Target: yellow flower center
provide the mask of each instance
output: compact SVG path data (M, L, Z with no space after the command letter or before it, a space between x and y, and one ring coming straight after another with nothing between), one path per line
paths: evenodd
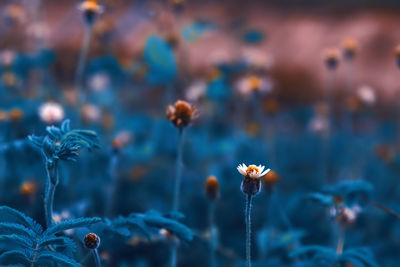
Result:
M255 165L249 165L247 169L246 168L246 173L247 175L254 174L258 174L259 172L259 170L257 166Z

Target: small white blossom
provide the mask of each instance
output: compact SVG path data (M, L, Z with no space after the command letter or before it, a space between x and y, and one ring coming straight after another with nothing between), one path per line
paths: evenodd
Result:
M64 117L64 110L62 106L58 103L54 102L47 102L40 106L39 111L39 116L41 120L49 124L61 121Z
M243 163L238 166L237 169L241 175L242 174L243 176L247 176L253 179L258 179L262 177L267 174L270 170L271 169L268 169L264 171L265 166L259 165L258 166L254 165L249 165L248 167Z

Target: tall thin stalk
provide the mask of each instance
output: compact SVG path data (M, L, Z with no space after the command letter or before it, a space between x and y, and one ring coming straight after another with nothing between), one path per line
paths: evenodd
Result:
M176 165L176 175L174 191L173 208L173 212L177 212L179 208L180 194L180 189L183 163L182 158L183 160L183 150L184 136L184 132L183 128L179 128L179 140Z
M86 92L83 87L83 81L86 65L88 51L92 34L93 27L91 24L87 24L85 28L84 38L83 41L80 54L75 77L75 83L76 89L78 92L78 98L79 110L82 105L86 99Z
M246 199L245 217L246 229L246 265L247 267L251 267L251 216L252 200L252 196L251 194L247 194Z
M214 220L215 210L215 205L212 201L209 206L209 220L210 240L210 267L215 267L217 266L216 259L216 248L217 244L216 237L217 239L216 233L216 229Z
M184 132L183 128L178 128L179 130L179 140L176 165L176 174L174 190L173 208L173 212L178 212L179 208L180 194L180 190L182 171L183 163L182 158L183 160L183 150L184 136ZM178 244L176 239L172 247L171 254L171 262L170 266L175 267L177 263L177 250Z
M48 178L46 183L47 183L46 187L44 203L45 211L46 226L49 227L53 224L53 207L55 191L57 184L58 186L59 180L57 166L57 161L47 160L46 161L46 169Z
M96 267L100 267L102 266L100 257L97 249L93 249L92 251L95 263L95 265Z

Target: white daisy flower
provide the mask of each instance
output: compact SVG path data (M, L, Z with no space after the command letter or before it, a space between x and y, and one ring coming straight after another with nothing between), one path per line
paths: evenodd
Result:
M243 163L238 166L237 169L241 175L242 174L243 176L247 176L253 179L259 179L265 175L271 170L269 169L268 169L264 171L265 166L259 165L258 166L254 165L249 165L248 167Z
M64 117L64 110L62 106L58 103L54 102L47 102L40 106L39 111L39 116L41 120L49 124L61 121Z

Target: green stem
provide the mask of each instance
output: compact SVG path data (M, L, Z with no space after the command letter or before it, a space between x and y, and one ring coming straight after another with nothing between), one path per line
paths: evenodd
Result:
M100 267L102 266L101 264L101 260L97 249L94 249L92 250L95 263L95 265L96 267Z
M45 193L44 205L45 209L46 226L49 227L53 224L53 208L54 198L56 186L57 186L59 181L58 174L57 165L57 161L55 161L47 159L46 162L46 167L48 179L47 180L47 187Z
M252 199L252 195L248 194L246 200L245 218L246 226L246 265L247 267L251 267L251 215Z

